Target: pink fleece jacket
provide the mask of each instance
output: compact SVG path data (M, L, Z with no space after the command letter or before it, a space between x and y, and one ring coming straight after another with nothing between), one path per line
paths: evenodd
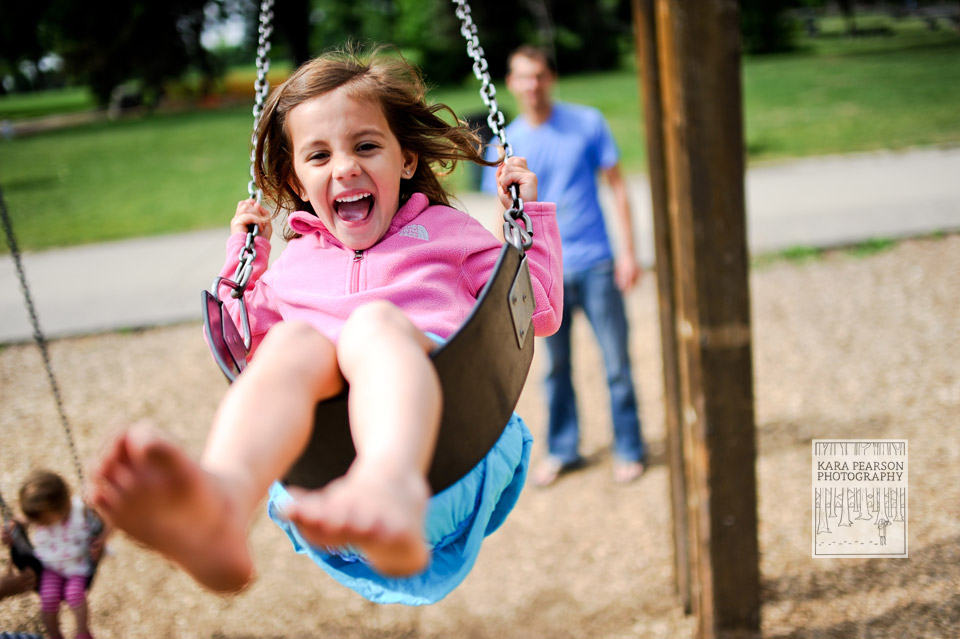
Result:
M345 248L323 225L317 216L301 211L290 214L289 225L302 236L290 241L279 258L267 270L270 242L260 237L256 237L257 257L245 295L249 316L254 350L272 325L280 321L303 320L336 342L343 324L355 308L375 300L388 300L403 310L420 330L447 338L461 325L473 307L479 293L490 276L502 245L496 237L467 213L445 206L431 206L424 195L416 192L396 213L385 236L375 245L361 252ZM563 299L562 256L554 203L524 203L533 227L534 246L527 251L536 305L533 321L536 336L553 334L560 325ZM238 232L227 239L227 259L220 276L232 278L246 235ZM239 326L239 302L224 294L225 305Z

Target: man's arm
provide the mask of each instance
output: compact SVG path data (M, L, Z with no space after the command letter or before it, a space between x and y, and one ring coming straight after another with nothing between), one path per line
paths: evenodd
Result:
M626 181L618 163L602 171L614 195L614 216L619 232L620 244L615 263L615 280L621 291L626 292L637 283L643 273L635 255L633 220L629 200Z
M6 573L0 575L0 600L34 590L36 583L36 578L32 570L27 569L21 572L14 572L11 565Z
M27 569L21 572L15 572L12 563L7 566L7 570L0 575L0 600L32 590L36 584L36 577L32 570ZM13 537L12 532L14 523L12 521L3 525L0 531L0 538L3 544L9 546L13 544Z

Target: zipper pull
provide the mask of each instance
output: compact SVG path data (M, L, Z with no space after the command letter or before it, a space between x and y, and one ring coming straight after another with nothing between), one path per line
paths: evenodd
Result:
M363 250L354 250L354 261L358 261L362 260L363 256Z

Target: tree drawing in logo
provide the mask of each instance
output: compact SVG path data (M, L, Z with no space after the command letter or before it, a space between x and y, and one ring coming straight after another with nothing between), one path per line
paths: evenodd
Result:
M855 556L906 555L907 504L906 475L906 441L814 441L813 495L814 527L814 556Z

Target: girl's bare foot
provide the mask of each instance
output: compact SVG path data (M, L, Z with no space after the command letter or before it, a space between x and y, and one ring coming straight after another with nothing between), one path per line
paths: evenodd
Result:
M114 526L178 564L201 584L214 591L227 592L237 591L249 584L253 577L253 565L246 538L246 522L239 510L235 489L219 478L207 473L182 450L160 436L158 432L144 424L137 424L122 434L108 447L92 475L89 499L91 504Z
M389 577L405 577L421 572L429 564L430 554L424 539L424 519L429 496L429 488L424 478L415 472L401 478L376 471L367 472L354 468L346 475L321 490L309 492L291 488L294 503L286 509L286 516L298 526L301 534L314 545L331 547L352 546L360 549L376 571Z

